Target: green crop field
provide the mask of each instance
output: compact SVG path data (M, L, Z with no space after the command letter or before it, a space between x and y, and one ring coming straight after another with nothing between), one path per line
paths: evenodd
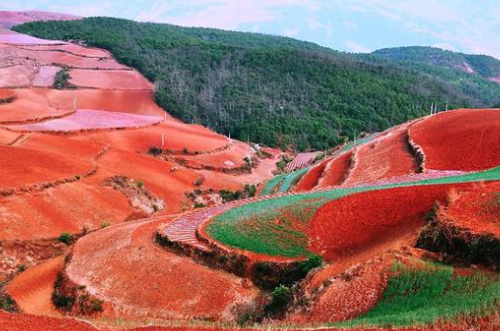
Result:
M308 256L306 235L299 229L305 228L317 209L327 202L352 194L363 192L410 186L448 184L500 180L500 166L490 170L463 175L432 179L415 182L408 182L377 186L372 186L340 189L279 197L248 204L230 210L216 217L212 223L207 227L208 234L223 244L233 247L273 256L296 257ZM290 227L283 215L288 215L300 207L307 212L298 228ZM303 238L300 240L291 240L291 238Z
M311 167L308 167L303 169L289 173L276 176L267 182L261 194L263 196L270 195L276 192L279 193L286 193L291 189L293 185L297 183L300 179Z
M393 276L390 280L381 300L374 309L370 310L367 314L356 319L342 324L339 326L357 326L361 325L386 327L391 326L407 326L433 324L439 320L456 322L460 318L475 318L491 314L499 308L500 290L500 279L496 273L477 271L469 271L462 275L451 267L439 264L420 262L426 264L415 267L411 267L396 263L393 267Z

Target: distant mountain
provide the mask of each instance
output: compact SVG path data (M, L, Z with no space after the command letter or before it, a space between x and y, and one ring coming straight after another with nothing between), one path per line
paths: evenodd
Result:
M54 13L32 10L28 11L21 11L17 12L13 11L0 11L0 28L9 29L16 25L34 21L62 20L75 20L80 19L83 17L73 15Z
M493 81L500 82L500 61L493 57L484 55L473 55L454 52L437 48L415 46L409 47L388 48L375 51L372 54L386 59L426 64L436 66L463 71L470 74L476 74Z
M199 123L217 131L245 141L249 139L267 145L286 147L293 143L299 151L309 147L319 149L338 144L357 133L381 131L394 125L429 113L431 106L436 106L441 110L463 107L488 107L500 101L500 85L492 82L478 74L469 74L453 67L465 61L449 61L449 65L404 60L397 57L397 52L364 55L343 53L311 43L284 37L201 28L187 28L165 24L143 23L120 19L98 17L72 21L33 22L14 27L16 31L48 39L85 41L88 45L107 49L121 62L138 70L154 83L157 102L170 113L188 123ZM494 75L495 69L478 60L466 60L467 65L477 72Z

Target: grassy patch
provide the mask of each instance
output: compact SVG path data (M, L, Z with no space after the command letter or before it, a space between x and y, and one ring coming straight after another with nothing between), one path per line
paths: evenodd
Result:
M276 187L278 187L282 183L286 176L286 174L282 174L274 177L265 183L265 186L261 193L262 196L270 195L275 191Z
M312 255L307 251L308 239L302 230L307 224L300 224L312 217L311 208L303 208L298 204L288 208L277 215L271 214L262 215L262 217L241 218L237 226L227 226L228 224L235 225L232 221L235 216L231 213L225 213L211 226L207 230L211 236L231 246L248 250L253 252L277 256L293 257L300 256L304 257Z
M266 183L264 188L261 193L261 197L262 196L270 195L276 192L281 193L285 193L289 191L294 184L298 182L303 175L311 168L309 167L293 172L276 176L270 180Z
M426 265L416 268L399 264L395 264L393 268L394 275L390 280L382 299L377 306L365 315L352 321L342 324L342 326L357 326L361 325L378 326L407 326L433 324L439 320L450 321L457 321L459 317L480 317L492 313L498 306L500 295L500 281L497 274L484 272L473 272L463 275L454 272L453 268L446 265L426 263Z
M308 255L307 246L307 236L300 230L307 228L310 219L318 208L328 202L351 194L400 187L405 187L425 185L453 184L470 182L500 180L500 166L490 170L464 175L419 181L376 186L350 188L281 197L248 204L230 210L215 218L213 222L207 227L207 232L215 239L226 245L273 256L298 257ZM286 222L290 220L291 213L296 213L302 209L306 214L297 216L293 222L293 226ZM301 224L298 229L296 224Z
M310 166L306 168L302 169L291 173L286 176L283 181L279 189L278 190L279 193L285 193L289 191L295 183L296 184L305 174L306 172L310 170Z

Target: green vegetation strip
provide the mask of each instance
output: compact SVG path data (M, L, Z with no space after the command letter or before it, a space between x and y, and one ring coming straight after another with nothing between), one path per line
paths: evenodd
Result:
M280 193L285 193L289 191L294 184L298 182L302 176L310 170L310 166L306 168L302 169L291 173L286 176L278 191Z
M271 195L281 183L282 183L286 176L286 174L281 174L283 175L278 175L267 181L264 188L261 193L262 196Z
M289 191L294 184L298 182L303 175L311 168L309 167L293 172L276 176L267 182L261 194L263 196L270 195L276 192L281 193L285 193Z
M498 274L478 271L472 271L463 275L454 272L453 268L445 265L429 263L416 267L411 267L396 263L393 267L394 276L390 280L381 300L376 307L363 316L351 321L341 324L341 326L357 326L361 325L386 327L391 326L407 326L432 324L440 320L457 323L460 317L473 318L478 318L492 314L499 308L500 290L500 281Z
M407 182L377 186L349 188L280 197L243 205L228 211L216 217L207 228L208 234L217 241L229 246L272 256L295 257L304 257L310 254L307 250L307 242L305 235L301 229L307 228L307 224L319 207L328 202L351 194L392 188L425 185L454 184L470 182L500 180L500 166L490 170L463 175L424 180L417 182ZM294 217L299 209L306 213L299 222L290 222L291 216L296 220L301 217Z
M355 147L359 145L361 145L371 141L372 140L378 135L378 133L374 133L372 134L360 139L358 139L355 141L351 141L341 148L338 153L340 154L351 150Z

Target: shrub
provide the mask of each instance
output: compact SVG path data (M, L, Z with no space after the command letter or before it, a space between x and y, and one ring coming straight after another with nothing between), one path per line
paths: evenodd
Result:
M194 206L194 208L204 208L205 206L205 204L201 203L195 203Z
M287 286L283 285L280 285L273 289L272 296L272 300L266 307L264 312L268 315L272 315L284 312L290 303L292 297L291 293L291 289Z
M59 90L63 89L67 89L73 87L69 82L69 80L71 77L69 73L68 68L63 68L56 74L53 86L55 89L59 89Z
M161 148L157 147L153 147L155 146L148 148L148 154L155 156L158 156L162 154L163 152L163 150Z
M137 187L139 188L143 188L144 186L144 182L139 180L139 181L136 182Z
M203 177L198 178L196 181L195 179L194 185L197 186L201 186L205 180L205 178Z
M252 166L252 158L249 156L245 156L243 160L244 160L247 165L248 166Z
M219 193L224 203L237 200L240 199L242 192L240 191L233 191L235 192L228 190L220 190Z
M253 185L246 184L244 190L244 194L245 198L247 198L254 197L256 194L256 187L257 186Z
M67 245L71 245L73 243L74 239L73 235L69 233L62 233L57 239L58 241Z
M105 221L101 223L101 229L102 229L106 228L110 226L110 223L106 221Z
M281 172L284 172L286 168L286 163L282 160L281 160L276 163L276 165L277 169Z
M0 298L0 310L13 313L18 311L18 309L16 303L10 296L6 295L1 297Z

